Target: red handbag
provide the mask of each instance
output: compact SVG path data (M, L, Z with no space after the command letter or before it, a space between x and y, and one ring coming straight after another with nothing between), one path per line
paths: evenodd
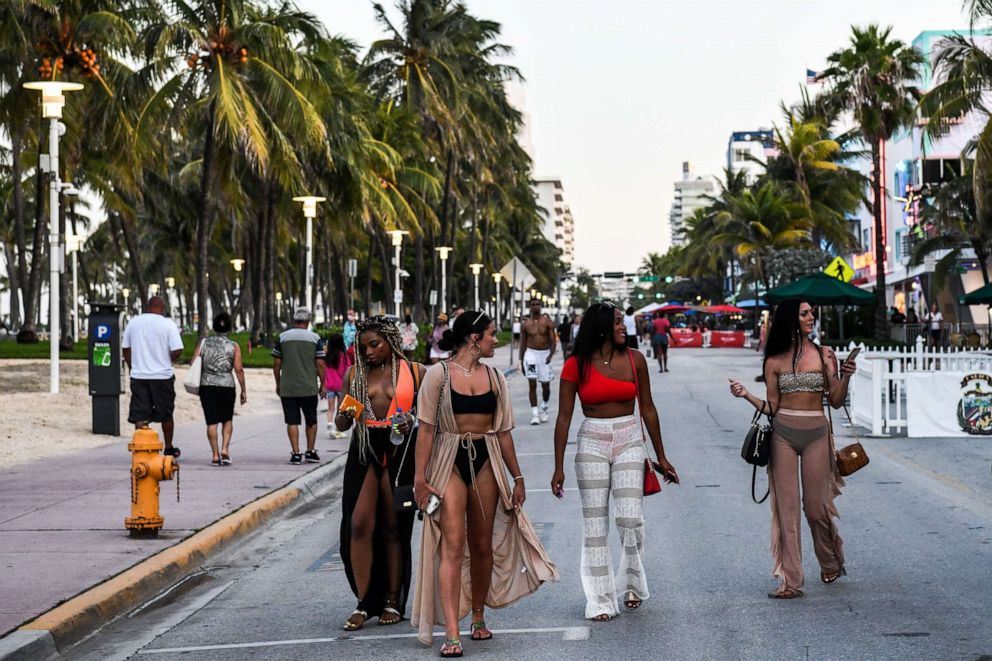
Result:
M650 458L645 457L644 464L643 489L643 495L647 496L656 494L662 492L662 487ZM639 385L635 366L632 355L629 350L627 352L633 372L635 387L635 396L638 406L638 416L641 427L642 437L645 447L645 451L647 455L647 436L644 428L643 419L640 415Z

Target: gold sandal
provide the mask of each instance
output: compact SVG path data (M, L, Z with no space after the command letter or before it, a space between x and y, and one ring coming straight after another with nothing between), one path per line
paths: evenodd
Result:
M627 593L624 603L625 608L630 611L637 610L642 604L642 600L637 598L635 593L631 591Z
M362 629L368 618L368 614L366 611L356 608L343 626L344 631L356 631ZM360 615L363 619L361 623L352 622L351 619L356 615Z

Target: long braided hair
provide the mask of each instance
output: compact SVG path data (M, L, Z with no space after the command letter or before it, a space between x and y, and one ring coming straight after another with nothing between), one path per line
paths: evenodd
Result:
M356 421L354 432L359 444L359 450L362 463L367 463L367 456L371 454L371 446L365 421L373 414L368 403L368 365L363 351L356 350L352 377L349 387L349 394L355 399L365 405L360 419ZM357 322L356 327L356 338L360 338L363 332L371 330L377 332L385 339L391 350L392 385L395 392L399 363L404 357L400 332L394 321L385 316L376 315Z

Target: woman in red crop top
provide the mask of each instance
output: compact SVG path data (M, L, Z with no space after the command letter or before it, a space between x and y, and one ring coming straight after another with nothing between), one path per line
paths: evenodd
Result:
M638 350L626 348L626 333L621 311L609 302L593 305L584 313L571 355L565 363L561 376L560 396L555 434L555 470L551 483L552 492L562 498L564 482L564 456L576 395L580 398L585 419L578 432L575 468L583 511L583 545L580 568L583 588L587 599L585 617L598 621L608 621L620 613L614 575L625 577L624 604L629 611L638 608L649 595L641 554L643 545L642 489L646 444L640 422L634 414L635 400L640 399L640 414L646 424L657 459L654 465L666 482L678 484L680 478L665 456L657 411L652 400L646 359ZM614 499L615 522L624 547L619 572L612 571L608 544L610 497Z

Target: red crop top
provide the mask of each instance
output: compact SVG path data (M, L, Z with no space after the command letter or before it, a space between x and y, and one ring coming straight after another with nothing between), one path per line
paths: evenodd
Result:
M590 365L588 367L588 376L583 382L579 380L578 362L575 357L570 357L565 361L561 376L562 380L578 383L578 394L582 403L586 405L594 405L615 402L625 402L634 400L637 396L635 383L607 377Z

